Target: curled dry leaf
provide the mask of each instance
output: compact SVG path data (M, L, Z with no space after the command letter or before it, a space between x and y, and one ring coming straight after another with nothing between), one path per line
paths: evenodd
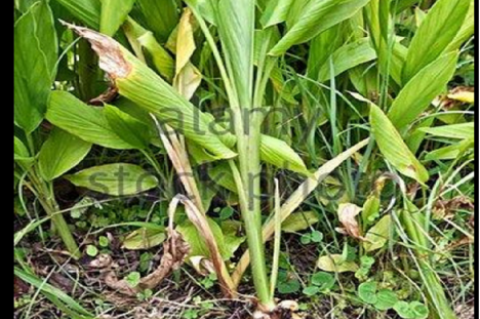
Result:
M189 252L189 245L182 238L180 234L173 229L168 228L167 234L168 232L168 237L163 246L164 253L157 269L148 275L140 279L139 284L135 287L131 287L125 279L119 280L113 270L107 271L104 278L106 285L117 292L125 295L134 296L139 292L146 289L153 289L160 284L163 279L168 276L171 272L180 268ZM109 265L102 261L99 261L98 264Z
M336 230L342 233L346 234L354 238L363 239L363 238L360 234L359 226L356 217L361 211L363 209L356 205L349 203L344 204L340 204L337 211L339 220L343 227Z

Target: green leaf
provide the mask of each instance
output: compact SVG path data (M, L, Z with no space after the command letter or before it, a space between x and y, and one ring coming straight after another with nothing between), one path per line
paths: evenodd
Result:
M301 286L300 282L296 279L289 279L285 281L279 281L277 285L278 292L281 294L289 294L294 293L300 290Z
M21 279L23 281L31 285L36 288L40 291L59 308L62 307L66 312L73 319L90 319L94 318L94 315L90 313L72 298L62 290L51 285L43 279L39 278L34 275L32 271L26 271L16 266L14 268L14 275Z
M50 87L54 78L54 67L57 57L57 43L52 14L50 9L45 1L35 3L24 15L22 15L16 22L14 28L14 120L17 125L26 131L27 134L32 132L42 121L50 91Z
M444 91L448 82L452 78L456 68L456 63L458 56L457 52L453 52L442 56L425 67L419 72L408 82L395 99L388 113L388 116L397 129L401 129L410 124L423 112L427 109L430 104L438 95Z
M92 245L88 245L86 249L86 253L91 257L96 257L98 254L98 250L96 246Z
M113 36L117 32L119 28L123 23L132 9L134 4L136 0L100 0L101 4L100 28L100 32L109 36Z
M319 293L320 292L320 288L317 286L308 286L304 288L302 292L307 296L311 297Z
M275 56L281 55L288 50L291 46L305 42L311 39L322 32L343 21L353 16L359 10L369 2L369 0L325 0L310 2L303 10L298 20L278 43L271 50L268 54Z
M266 135L261 135L261 147L260 151L262 160L279 168L287 169L293 171L300 173L304 175L310 175L310 173L307 169L304 162L298 154L285 142L279 139Z
M396 303L393 308L398 314L401 318L406 319L416 319L416 314L412 308L411 309L410 304L404 301L400 301Z
M428 134L436 137L440 137L456 139L473 139L475 132L474 122L470 122L468 123L455 124L433 127L425 127L419 128L419 130Z
M38 162L40 173L46 181L50 181L62 175L80 163L90 151L92 144L84 141L58 128L54 128L40 150Z
M361 299L365 302L369 304L374 304L378 301L377 296L377 283L375 282L367 282L359 285L358 290L358 294L360 298Z
M284 22L288 14L291 5L294 0L269 0L265 9L260 19L260 21L264 29L277 24Z
M427 307L422 303L418 301L414 301L410 303L410 307L413 311L415 314L415 319L426 319L428 316L429 312Z
M141 274L138 272L130 272L125 278L125 280L127 283L131 288L135 288L140 282L141 278Z
M34 163L34 158L30 156L28 149L20 139L15 136L14 137L14 161L18 163L24 170L28 169L30 165Z
M365 241L363 243L364 248L366 252L374 251L383 247L387 242L390 237L390 232L392 224L391 216L388 214L383 217L373 226L369 229L365 237Z
M470 5L470 0L438 0L429 11L427 15L412 39L409 47L407 57L402 74L403 83L408 83L419 71L439 57L449 44L453 40L460 29L466 16Z
M212 181L230 191L236 193L238 193L237 187L234 180L231 170L227 162L222 162L211 166L208 170L208 174Z
M398 171L407 176L416 180L421 183L425 183L429 178L428 172L425 168L411 152L394 126L385 114L376 105L372 104L370 106L370 122L373 134L377 144L381 152L385 157Z
M321 256L317 262L317 266L324 271L331 272L336 272L340 273L345 272L354 272L358 270L358 266L355 262L351 261L345 261L342 255L338 254L333 254L331 255Z
M119 137L110 126L101 109L91 106L85 104L70 93L63 91L53 91L50 96L46 118L53 124L85 141L109 148L118 149L131 149L132 146Z
M191 222L187 220L175 228L181 234L184 239L190 246L190 251L189 256L199 256L210 257L210 253L205 241L200 233L195 226ZM225 243L225 237L223 233L222 228L212 219L208 218L208 223L215 239L218 245L219 250L221 255L224 260L228 260L233 254L232 252L227 250ZM230 248L233 246L229 246Z
M319 221L318 214L312 211L305 212L300 212L292 214L282 223L282 231L288 233L295 233L304 230L308 228Z
M373 194L368 197L363 206L362 209L361 215L364 226L368 226L372 224L375 220L375 219L379 217L380 203L380 198L377 196Z
M359 65L376 59L376 52L371 46L369 38L363 38L351 43L345 44L333 53L331 57L333 64L333 75L336 76ZM325 64L320 68L318 76L318 81L323 82L329 80L332 74L329 61L327 60Z
M158 183L157 179L139 166L133 164L119 163L92 167L81 171L73 175L65 176L68 180L78 187L83 187L98 192L115 196L134 195L156 187Z
M134 148L140 149L144 149L148 147L150 140L150 134L149 127L142 122L115 107L108 105L104 105L104 114L106 118L111 129L123 140Z
M339 48L344 44L344 39L343 34L346 28L344 23L340 23L328 29L315 37L310 41L310 45L308 57L307 68L307 73L308 77L317 80L318 78L320 67L324 66L328 62L328 58Z
M470 138L459 142L455 144L440 148L432 151L425 155L425 161L436 160L448 160L455 159L461 154L465 151L474 149L474 138Z
M321 292L322 291L332 289L334 285L336 280L334 276L332 274L324 272L316 272L312 277L312 281L311 279L312 284L318 286Z
M132 232L127 235L123 242L122 248L130 250L140 250L149 249L157 246L164 242L166 238L165 231L163 228L159 229L147 228L141 228Z
M394 292L389 289L380 289L377 294L377 300L374 304L375 308L381 311L385 311L392 308L396 304L398 300L397 296Z
M161 43L165 42L178 23L180 16L176 1L174 0L137 0L137 3L145 19L148 29L152 30L157 38Z
M55 0L59 3L76 18L87 25L87 26L96 30L99 30L101 11L101 2L98 0ZM123 1L118 2L124 2Z
M217 23L225 61L229 75L237 94L240 107L245 108L250 106L253 86L254 32L255 4L255 0L222 0L217 2L214 7L215 13L215 19Z
M448 46L446 50L448 52L456 50L460 48L462 44L463 44L474 34L475 24L475 4L473 0L470 3L469 9L462 26L455 37L452 41Z

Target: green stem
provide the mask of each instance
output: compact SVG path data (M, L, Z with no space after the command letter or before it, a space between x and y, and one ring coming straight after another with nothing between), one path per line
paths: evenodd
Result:
M37 176L36 172L32 169L28 174L32 185L36 191L37 197L42 207L48 216L50 216L54 227L67 249L75 260L81 257L80 252L72 233L63 215L57 212L60 210L54 196L52 183L45 182Z

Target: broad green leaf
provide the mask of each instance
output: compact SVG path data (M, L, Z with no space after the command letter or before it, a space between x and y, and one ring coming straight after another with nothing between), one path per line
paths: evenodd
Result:
M255 0L220 0L214 7L216 20L226 65L229 76L236 90L238 98L238 102L242 108L247 108L251 105L251 100L253 84L254 34Z
M273 47L269 53L270 55L277 56L287 51L291 46L306 42L322 32L327 30L333 26L353 16L359 10L369 2L369 0L324 0L322 1L315 1L306 6L298 20L278 43Z
M76 18L87 25L89 27L98 30L100 25L101 9L101 2L98 0L54 0L59 3L66 9Z
M261 135L261 159L266 162L271 164L277 167L286 169L294 171L306 175L310 174L307 169L303 161L297 153L285 142L279 139L266 135Z
M447 160L456 159L459 155L464 153L467 150L474 150L474 138L470 138L465 140L464 140L452 145L446 146L432 151L425 155L425 161L434 160Z
M188 220L183 223L177 226L176 229L182 236L185 241L190 244L190 249L189 256L197 256L210 257L210 253L208 248L202 236L195 226ZM208 223L215 239L223 259L228 260L232 256L232 252L227 250L227 248L225 245L225 237L219 225L212 219L208 218ZM230 248L233 246L229 246Z
M180 15L179 9L175 0L137 0L138 5L145 18L149 30L153 31L158 40L163 44L168 38L168 37L178 23Z
M433 100L446 89L446 85L453 76L456 68L456 62L459 55L455 52L444 55L425 67L412 78L404 87L395 99L388 113L389 118L396 128L400 130L414 121L421 113L425 111Z
M237 187L234 180L232 172L229 165L225 162L221 162L216 164L208 169L208 174L212 181L228 190L229 190L235 193L238 193Z
M307 10L308 6L316 0L305 0L303 1L293 1L290 8L287 16L285 20L287 28L287 30L291 29L301 18L303 13Z
M398 301L393 307L400 317L404 319L416 319L416 314L408 302L402 301Z
M319 287L321 291L327 290L333 288L334 285L336 280L334 276L332 274L324 272L316 272L312 277L311 281L313 285L319 286Z
M277 24L284 22L288 14L291 5L294 0L269 0L265 9L260 19L260 21L264 29Z
M475 132L474 122L465 123L448 125L433 127L427 127L419 128L419 130L428 134L435 137L440 137L456 139L473 139Z
M377 296L377 283L375 282L367 282L360 284L358 287L358 294L360 298L360 299L369 304L374 304L378 301Z
M475 2L471 0L468 12L462 25L462 26L455 37L452 41L448 46L446 50L447 52L456 50L460 48L462 44L466 42L469 38L473 36L475 27Z
M33 36L37 39L41 50L45 57L47 69L50 73L50 79L53 80L56 75L56 65L58 57L58 43L57 36L54 24L54 17L51 9L49 6L47 1L40 1L32 7L32 12L35 23L35 28ZM31 37L27 37L28 40Z
M289 216L282 224L282 231L288 233L295 233L304 230L308 228L319 221L318 214L312 211L308 211L306 212L301 212L295 213Z
M38 159L38 163L41 176L47 181L50 181L62 175L80 163L90 151L92 144L84 141L58 128L54 128L51 132L48 138L43 145L40 151Z
M321 256L317 262L317 267L324 271L331 272L336 272L340 273L345 272L354 272L358 270L358 266L355 262L351 261L345 261L342 255L338 254L333 254L331 255Z
M398 301L397 295L392 291L389 289L381 289L377 292L376 297L377 295L377 300L374 305L375 308L381 311L385 311L392 308Z
M88 142L100 145L104 147L116 149L130 149L133 147L120 138L113 130L110 126L101 109L91 106L85 104L70 93L63 91L52 91L50 98L46 118L54 125Z
M122 249L123 248L130 250L140 250L149 249L158 246L166 240L165 229L158 229L142 228L129 233L123 241Z
M370 106L370 121L372 133L381 152L390 163L401 173L422 183L424 183L429 179L429 175L426 169L411 152L394 126L382 110L372 103Z
M449 44L453 40L460 29L464 21L470 5L470 0L438 0L429 11L423 22L413 37L409 47L407 57L402 74L403 83L408 83L419 71L439 57Z
M328 65L328 58L339 48L344 44L344 39L343 35L346 29L344 23L340 23L330 28L313 38L310 43L307 65L307 74L309 78L316 80L318 79L319 71L322 66L326 64Z
M344 72L361 64L374 60L376 57L376 52L371 46L369 38L363 38L354 42L344 45L334 52L331 57L333 64L333 75L336 76ZM318 81L323 82L329 80L332 74L329 61L325 61L327 62L320 68L318 76Z
M127 17L130 11L131 11L136 0L100 0L101 4L100 28L100 32L109 36L113 36L118 30Z
M78 187L83 187L98 192L115 196L121 196L138 194L156 187L158 184L156 177L152 175L139 166L133 164L119 163L92 167L81 171L75 174L66 176L68 180Z
M374 251L383 247L387 242L390 237L390 233L392 225L391 215L386 215L380 219L376 224L369 229L365 237L365 241L363 242L363 246L366 252Z
M395 42L393 46L390 64L390 74L392 78L398 85L402 85L402 72L408 52L408 48L407 48L398 42Z
M28 149L20 139L15 136L14 137L14 161L18 163L22 168L26 170L33 163L34 159L34 158L30 156Z
M224 247L225 259L230 260L234 255L234 254L238 249L242 243L246 241L246 236L237 236L243 228L243 223L239 221L229 219L221 222L221 228L224 235L224 243L225 249Z
M149 127L142 122L115 107L109 105L105 105L104 110L104 114L110 127L120 138L133 147L139 149L144 149L148 147L150 140L150 134Z
M56 61L57 49L56 35L53 26L53 18L50 10L46 2L38 2L31 7L28 11L17 20L14 27L14 122L28 133L32 132L42 121L54 74L54 65Z
M422 303L418 301L412 301L410 304L410 308L414 311L416 319L426 319L428 316L429 312L427 306L426 306Z

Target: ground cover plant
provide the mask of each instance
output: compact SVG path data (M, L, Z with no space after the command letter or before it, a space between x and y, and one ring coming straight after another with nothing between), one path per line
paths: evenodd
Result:
M473 0L66 0L16 0L14 4L14 282L15 318L361 318L448 319L473 317L474 289L474 13Z

